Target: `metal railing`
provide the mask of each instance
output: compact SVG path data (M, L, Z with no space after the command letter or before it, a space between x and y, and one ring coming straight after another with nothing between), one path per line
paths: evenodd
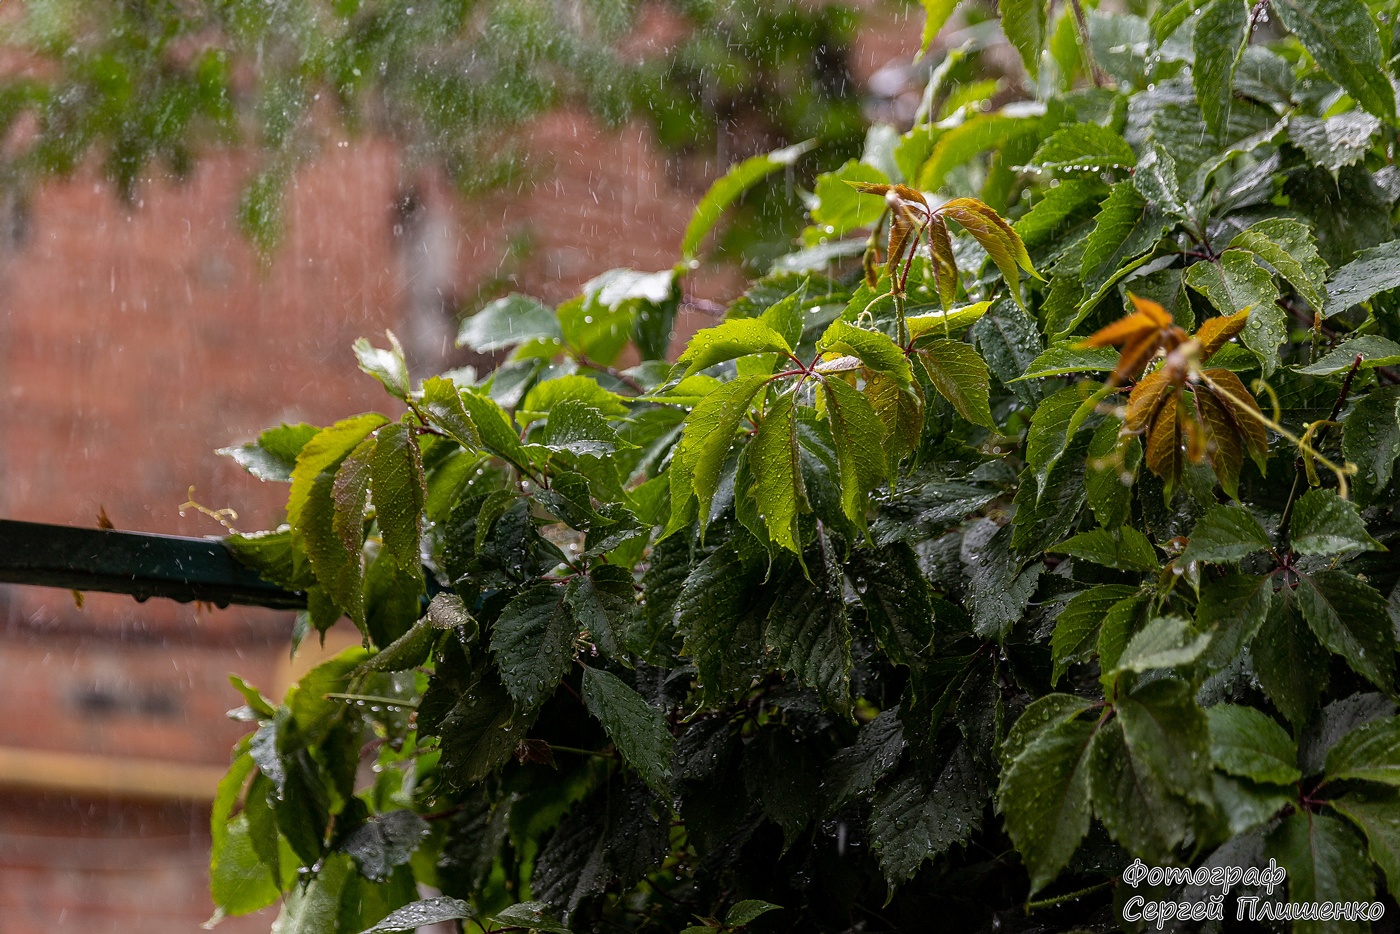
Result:
M127 594L141 602L154 596L183 602L200 601L223 607L233 604L297 610L306 606L305 594L288 591L261 578L257 572L239 563L219 539L186 537L102 529L91 529L0 519L0 582Z

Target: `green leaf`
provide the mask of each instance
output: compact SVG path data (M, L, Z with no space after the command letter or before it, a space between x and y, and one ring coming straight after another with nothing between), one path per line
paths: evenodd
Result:
M1098 650L1101 673L1100 680L1107 692L1112 690L1116 679L1117 665L1135 632L1143 625L1152 601L1149 594L1137 593L1113 605L1105 616L1099 631Z
M1358 506L1353 502L1341 499L1333 489L1311 489L1298 500L1290 524L1290 543L1295 553L1327 555L1354 550L1385 550L1383 546L1368 534L1360 515Z
M859 528L864 528L869 493L890 475L883 451L885 429L870 401L862 394L839 378L822 379L821 387L836 452L843 512Z
M833 172L823 173L817 177L814 190L816 202L811 209L812 223L832 228L826 232L828 236L838 237L855 228L868 227L880 219L887 207L883 198L858 191L847 182L859 182L873 184L886 184L891 181L883 171L853 158Z
M920 568L917 556L908 545L898 542L876 549L856 549L851 552L848 567L872 631L881 648L893 663L910 667L920 665L929 651L934 636L934 607L930 587Z
M1191 534L1188 546L1179 559L1183 563L1198 561L1218 563L1238 560L1253 553L1270 549L1273 545L1262 525L1248 510L1240 506L1212 505L1197 522Z
M1368 501L1379 494L1390 482L1396 458L1400 455L1400 387L1384 387L1375 389L1360 398L1344 421L1342 431L1342 452L1346 460L1357 465L1358 471L1352 482L1353 488L1361 499Z
M612 269L583 284L582 294L560 305L557 311L564 346L596 365L611 365L637 330L638 316L643 309L650 307L642 297L650 291L657 301L665 301L670 294L670 269L657 273L643 273L630 269ZM521 357L533 348L525 347L515 353ZM541 354L552 349L546 344L541 350Z
M704 238L715 226L725 210L751 187L775 171L792 165L816 145L813 139L798 144L749 158L731 167L726 174L714 182L698 204L687 226L682 240L681 251L686 261L692 261L697 257Z
M1310 227L1294 218L1268 218L1252 225L1235 236L1228 246L1250 250L1279 272L1282 276L1312 308L1322 312L1327 302L1326 279L1327 269L1326 262L1320 257Z
M1248 309L1250 313L1245 329L1240 333L1240 341L1259 357L1266 377L1270 376L1278 366L1278 348L1288 337L1287 315L1276 304L1279 294L1271 274L1255 262L1255 256L1251 251L1235 248L1225 250L1217 263L1201 262L1191 266L1186 275L1186 283L1204 295L1224 316Z
M695 516L694 504L698 502L701 526L708 522L711 502L718 487L721 473L740 422L747 412L754 396L769 380L765 376L749 376L738 378L720 385L695 406L686 419L681 440L675 448L669 470L672 512L667 535L683 527Z
M972 330L975 345L991 372L1023 402L1029 405L1038 401L1040 394L1037 388L1022 382L1015 382L1027 369L1044 348L1037 324L1011 298L1003 298L996 301L983 318L975 323Z
M1059 180L1059 184L1042 192L1039 200L1012 225L1029 251L1035 252L1061 242L1069 234L1091 223L1100 201L1108 192L1108 187L1095 178L1081 178L1071 177Z
M236 675L230 674L228 678L230 683L245 699L252 710L262 718L271 718L275 712L272 703L258 691L255 687Z
M399 809L371 816L348 836L341 845L341 850L351 856L365 877L378 882L384 882L395 867L406 864L430 831L428 823L411 810Z
M899 763L906 745L902 725L896 708L881 712L872 720L862 725L857 732L855 742L836 753L831 759L823 786L827 791L828 813L833 812L853 799L867 797L874 789L877 783Z
M211 891L215 904L227 914L241 914L261 908L275 900L278 894L275 881L253 849L246 818L235 828L240 818L229 819L255 768L254 760L248 751L251 737L246 735L235 744L231 766L218 783L210 817L211 843L210 869Z
M1256 708L1229 704L1220 704L1206 710L1210 728L1212 758L1216 767L1230 774L1260 782L1289 785L1301 778L1297 763L1297 747L1288 733L1266 714Z
M745 751L742 764L745 789L765 817L777 824L783 830L783 850L790 848L804 829L819 813L821 790L816 758L802 739L785 729L768 729L759 731Z
M778 332L789 345L795 347L799 344L806 326L806 310L810 278L804 278L798 288L767 307L758 318Z
M553 405L540 440L545 446L554 451L571 453L575 455L602 458L632 446L620 439L617 433L598 409L574 399L566 399Z
M1299 115L1290 119L1288 126L1288 139L1303 151L1312 162L1326 169L1336 178L1341 168L1359 163L1371 149L1371 141L1380 129L1381 121L1369 114L1359 111L1351 111L1324 119Z
M1016 507L1013 523L1012 547L1022 553L1038 552L1044 548L1043 542L1060 540L1077 524L1079 515L1087 499L1085 480L1087 468L1086 459L1091 436L1082 431L1071 439L1063 452L1050 467L1039 490L1029 468L1023 474L1013 502Z
M1025 443L1025 460L1030 467L1035 468L1038 487L1043 487L1048 470L1059 460L1088 415L1092 414L1095 384L1084 382L1061 389L1043 400L1032 413Z
M1031 702L1016 720L997 750L999 763L1004 771L1032 743L1049 730L1091 708L1092 702L1076 695L1053 693L1042 696Z
M912 371L903 351L884 333L857 327L838 318L828 327L817 344L819 353L842 354L858 357L868 369L887 375L903 386L908 387L912 380Z
M1158 45L1162 44L1179 28L1190 19L1194 11L1202 6L1202 0L1169 0L1157 5L1151 16L1150 23L1153 38Z
M1251 654L1257 678L1268 697L1296 728L1306 723L1327 685L1328 654L1300 613L1296 593L1285 587L1272 597L1267 618L1251 645Z
M469 389L460 392L459 396L479 434L482 444L486 449L518 466L526 465L530 461L510 417L494 400Z
M1177 667L1192 663L1204 652L1210 641L1210 636L1197 632L1188 620L1174 615L1154 619L1132 637L1113 667L1119 671L1145 672L1156 669Z
M406 400L411 390L411 383L402 346L392 331L385 331L390 344L390 349L377 349L364 337L355 341L353 348L361 370L378 380L391 395L401 400Z
M308 441L320 431L318 427L304 423L289 425L285 424L263 431L256 441L237 446L219 449L216 454L229 457L254 476L263 481L290 482L297 457Z
M997 427L989 407L990 393L990 377L986 364L971 345L958 340L935 340L919 348L917 354L932 384L953 406L968 421L995 431Z
M746 450L747 462L755 480L752 493L772 542L794 553L800 553L798 513L810 511L803 479L795 413L795 392L776 397L765 413L754 438Z
M1361 830L1367 839L1370 859L1384 871L1388 890L1393 892L1400 888L1400 795L1392 788L1379 788L1373 786L1359 788L1328 802L1330 806L1346 817Z
M917 338L926 333L946 333L955 329L971 325L981 318L990 307L991 302L984 301L953 309L911 316L905 320L911 338Z
M1034 80L1038 75L1039 60L1046 41L1046 3L1042 0L1005 0L999 8L1003 33L1011 44L1018 52L1029 76Z
M363 565L361 554L366 503L376 442L373 436L360 443L341 464L331 481L329 472L322 474L304 513L303 533L308 557L318 581L339 608L359 625L363 624Z
M302 525L304 511L312 493L312 487L323 472L334 471L349 453L371 432L388 421L381 414L369 413L340 421L314 435L300 451L290 477L292 485L287 504L288 522L295 531Z
M1094 723L1068 718L1045 731L1019 754L1002 774L997 803L1003 814L1007 830L1030 876L1030 894L1034 894L1053 881L1067 864L1087 832L1090 819L1090 758L1096 735Z
M1144 534L1131 526L1124 526L1111 531L1101 528L1079 533L1049 550L1062 553L1108 567L1124 570L1150 572L1160 568L1161 563L1151 544Z
M1095 226L1086 243L1080 270L1085 294L1092 295L1113 279L1116 273L1130 261L1154 248L1167 228L1166 217L1142 196L1129 179L1114 185L1095 220Z
M469 920L477 917L476 913L467 902L451 897L439 896L413 902L394 911L372 927L365 930L360 934L390 934L394 932L412 931L419 927L457 920Z
M420 537L420 524L425 492L421 454L411 429L405 424L391 424L379 428L370 469L371 493L384 550L400 569L421 574Z
M1374 896L1373 872L1361 839L1346 822L1326 814L1302 810L1284 819L1267 837L1265 854L1276 860L1287 873L1289 901L1293 903L1320 902L1370 902ZM1370 926L1362 922L1346 922L1339 919L1325 922L1294 921L1293 931L1299 934L1366 931Z
M1366 723L1348 732L1327 752L1325 774L1331 780L1362 780L1379 782L1400 787L1400 717L1387 717Z
M1380 38L1369 11L1361 0L1276 0L1270 6L1285 27L1294 34L1326 74L1344 88L1364 109L1383 119L1393 121L1396 115L1395 94L1385 73Z
M1075 595L1059 613L1050 643L1053 662L1052 684L1058 683L1071 664L1087 662L1096 652L1100 628L1107 613L1115 604L1134 595L1137 588L1124 585L1103 584Z
M533 711L549 698L570 666L577 625L564 601L565 587L540 581L510 600L494 625L490 647L501 673L502 681L523 712Z
M1160 144L1154 141L1141 158L1133 176L1134 183L1139 192L1160 210L1180 220L1190 220L1191 215L1184 201L1178 179L1179 173L1172 155Z
M489 353L536 341L558 348L562 343L562 333L554 311L533 298L517 293L493 301L463 322L456 339L457 346L466 346L480 353Z
M765 609L756 591L764 578L763 568L742 557L732 545L725 544L701 561L688 576L675 604L677 627L684 638L684 652L694 659L703 695L710 701L719 701L747 690L761 668L762 629Z
M622 397L605 389L593 378L580 374L569 374L538 383L526 394L516 411L516 419L523 425L549 416L560 403L570 401L589 406L609 418L624 418L629 411Z
M1088 381L1084 381L1057 393L1045 401L1032 418L1032 429L1027 435L1027 463L1035 468L1038 492L1044 493L1051 472L1060 462L1072 446L1084 447L1078 434L1086 421L1097 414L1100 406L1112 391L1111 387Z
M1345 372L1352 368L1359 355L1362 359L1357 368L1361 370L1390 366L1400 363L1400 344L1376 335L1363 335L1345 341L1312 364L1295 368L1298 372L1313 376L1325 376Z
M921 0L925 13L925 19L919 52L919 56L924 55L931 46L933 41L957 6L958 0Z
M1380 693L1357 693L1332 702L1325 706L1302 734L1299 741L1299 765L1306 776L1321 776L1325 769L1326 755L1343 737L1361 725L1393 716L1397 711L1397 705Z
M980 153L1001 146L1014 136L1034 128L1040 117L1011 116L1000 112L973 115L960 124L945 131L938 138L932 153L920 171L917 186L921 191L932 192L942 188L949 172L967 162Z
M271 867L262 860L255 848L247 814L241 813L225 824L211 852L210 879L210 894L217 908L226 915L238 916L259 910L275 902L281 893Z
M806 569L794 563L773 585L775 598L767 616L764 643L779 668L791 672L799 683L816 688L826 705L843 712L849 708L852 631L844 602L842 568L826 535L822 533L806 559Z
M776 910L784 910L782 906L756 899L746 899L736 903L725 916L725 926L730 927L737 927L749 924L765 913Z
M272 934L332 934L338 932L342 896L353 871L349 857L342 854L332 854L319 865L316 875L303 885L295 887L283 903L280 913L271 928Z
M423 408L432 424L446 432L455 441L470 452L480 448L481 440L475 425L463 404L461 396L451 379L432 377L422 383Z
M917 774L910 774L875 796L869 823L871 844L890 888L913 877L924 861L944 852L956 844L966 843L982 822L985 795L979 775L964 740L953 752L930 789Z
M480 782L506 761L517 746L515 708L510 695L497 676L494 666L484 657L467 663L456 640L445 640L436 663L436 673L418 707L419 728L424 736L438 736L441 749L440 771L446 782L453 787L466 787Z
M625 568L612 565L595 565L589 574L576 577L570 583L566 596L566 601L579 624L585 629L596 646L607 656L617 656L630 619L637 607L632 572Z
M544 934L572 934L572 929L555 920L548 904L540 901L529 901L512 905L497 913L492 920L498 926L511 929L524 928Z
M753 354L766 353L790 354L792 348L780 333L758 318L736 318L727 320L715 327L703 329L696 333L677 362L687 366L685 375L689 376L718 363Z
M1336 271L1327 286L1328 295L1325 315L1330 317L1369 300L1378 294L1400 286L1400 240L1392 240L1360 252L1349 262Z
M1110 347L1082 347L1079 341L1061 341L1052 344L1034 359L1020 379L1027 380L1089 372L1112 371L1116 366L1120 357L1118 349Z
M1302 614L1322 644L1333 652L1343 656L1353 670L1384 690L1390 691L1394 683L1395 657L1395 639L1385 597L1368 584L1342 571L1326 570L1310 575L1301 575L1296 594Z
M1211 643L1203 659L1209 670L1218 671L1229 666L1251 642L1267 617L1272 599L1273 587L1270 577L1232 573L1224 577L1203 581L1197 608L1197 628L1211 636Z
M1132 486L1142 459L1142 446L1138 438L1120 438L1121 422L1116 418L1109 417L1103 422L1093 435L1088 449L1085 482L1088 501L1098 522L1106 528L1116 528L1123 525L1129 518L1132 500Z
M1228 123L1233 95L1235 73L1250 36L1249 11L1244 0L1214 0L1202 9L1193 34L1194 67L1192 74L1196 99L1208 127L1218 137L1223 137Z
M1077 123L1063 126L1042 142L1029 162L1044 171L1074 171L1098 174L1110 169L1128 169L1136 165L1138 160L1132 148L1117 132L1094 123ZM1060 188L1069 183L1062 182Z
M998 527L993 521L984 519L965 532L963 541L965 573L970 579L968 595L975 631L982 637L1003 640L1025 611L1036 589L1044 564L1037 562L1028 566L1011 548L1013 526Z
M1225 816L1230 834L1244 835L1268 823L1281 809L1296 802L1296 789L1258 783L1251 780L1230 776L1217 772L1212 775L1214 796Z
M585 667L582 682L582 697L589 711L601 723L629 766L636 770L648 785L659 794L665 795L669 789L671 751L673 739L667 727L664 711L649 704L620 678L602 669Z
M1205 713L1195 704L1191 685L1171 677L1140 684L1130 695L1120 696L1116 705L1117 716L1101 729L1094 743L1090 779L1094 809L1112 837L1130 851L1154 862L1164 862L1193 829L1201 806L1210 800L1210 737Z

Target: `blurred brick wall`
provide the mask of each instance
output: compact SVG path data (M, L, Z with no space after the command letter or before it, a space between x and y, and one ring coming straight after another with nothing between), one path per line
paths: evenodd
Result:
M285 487L258 483L213 451L283 421L323 424L372 407L394 415L397 406L355 367L349 344L364 334L380 343L386 326L407 339L436 291L447 309L505 270L514 276L512 287L555 301L569 297L585 280L614 265L656 270L673 264L689 212L718 166L679 179L639 126L604 132L579 115L561 112L539 121L531 136L536 170L523 190L462 202L432 176L407 176L395 147L381 140L331 140L289 190L286 237L269 264L262 263L236 229L233 212L251 164L237 153L210 153L185 182L152 179L128 209L93 172L43 187L30 207L24 239L0 258L0 517L91 526L102 509L119 528L191 535L219 534L224 530L197 512L179 513L190 486L204 505L237 509L239 529L268 528L280 520ZM223 716L242 701L225 680L234 671L272 693L286 682L290 614L245 609L213 610L90 593L81 609L67 592L0 587L0 746L222 766L244 726ZM212 911L207 894L208 812L206 806L0 790L0 931L4 934L161 934L193 931ZM862 81L911 50L918 24L891 21L863 33L853 65ZM727 299L742 286L733 269L700 273L688 286L699 297ZM412 222L433 225L424 239L407 232L402 195L411 185L427 206ZM503 245L510 236L526 236L532 245L518 266L503 266ZM220 926L233 934L266 929L276 909ZM677 325L683 336L710 322L693 312Z

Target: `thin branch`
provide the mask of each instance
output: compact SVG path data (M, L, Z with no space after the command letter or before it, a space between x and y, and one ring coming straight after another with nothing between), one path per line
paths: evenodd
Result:
M548 743L551 751L571 753L581 755L612 759L616 757L614 753L606 751L591 750L582 748Z
M1353 380L1363 361L1362 354L1357 354L1345 377L1329 417L1319 428L1313 437L1313 445L1320 445L1331 425L1335 424L1349 395ZM1287 544L1288 526L1302 485L1306 478L1306 464L1301 452L1295 462L1295 477L1280 521L1279 532L1281 543ZM1319 455L1315 454L1317 458L1336 472L1337 468L1333 467ZM1339 483L1345 493L1346 481L1339 474Z
M585 355L581 353L574 358L579 365L605 374L620 382L640 395L644 395L646 391L645 387L634 378L622 372L611 366L600 364L591 360Z
M1111 80L1099 67L1095 59L1092 49L1088 25L1080 0L1070 0L1070 6L1073 14L1081 49L1088 69L1096 87L1107 87Z

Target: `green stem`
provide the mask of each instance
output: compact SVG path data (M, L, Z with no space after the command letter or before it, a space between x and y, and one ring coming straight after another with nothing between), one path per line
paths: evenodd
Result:
M1108 76L1099 68L1092 51L1090 34L1088 24L1080 0L1069 0L1076 27L1076 33L1079 39L1086 66L1096 87L1106 87L1109 82Z
M1050 898L1034 901L1029 901L1024 905L1027 912L1045 908L1053 907L1064 902L1076 900L1095 893L1108 887L1113 883L1109 880L1083 889Z
M897 314L898 330L898 338L897 343L901 346L907 346L909 343L909 338L905 310L905 296L899 292L894 292L893 298Z
M551 750L557 752L564 752L588 756L593 756L603 758L615 758L614 754L609 752L593 750L550 743L549 745Z
M418 701L407 701L397 698L375 695L333 692L322 695L328 699L334 699L384 705L409 709L417 709Z
M1363 361L1363 355L1357 354L1345 378L1328 419L1312 438L1311 442L1314 447L1319 447L1330 425L1336 422L1349 395L1353 380ZM1281 545L1287 548L1288 542L1288 530L1293 510L1306 474L1306 466L1301 452L1295 462L1295 474L1293 483L1281 517L1278 531ZM1319 460L1323 459L1318 455Z

